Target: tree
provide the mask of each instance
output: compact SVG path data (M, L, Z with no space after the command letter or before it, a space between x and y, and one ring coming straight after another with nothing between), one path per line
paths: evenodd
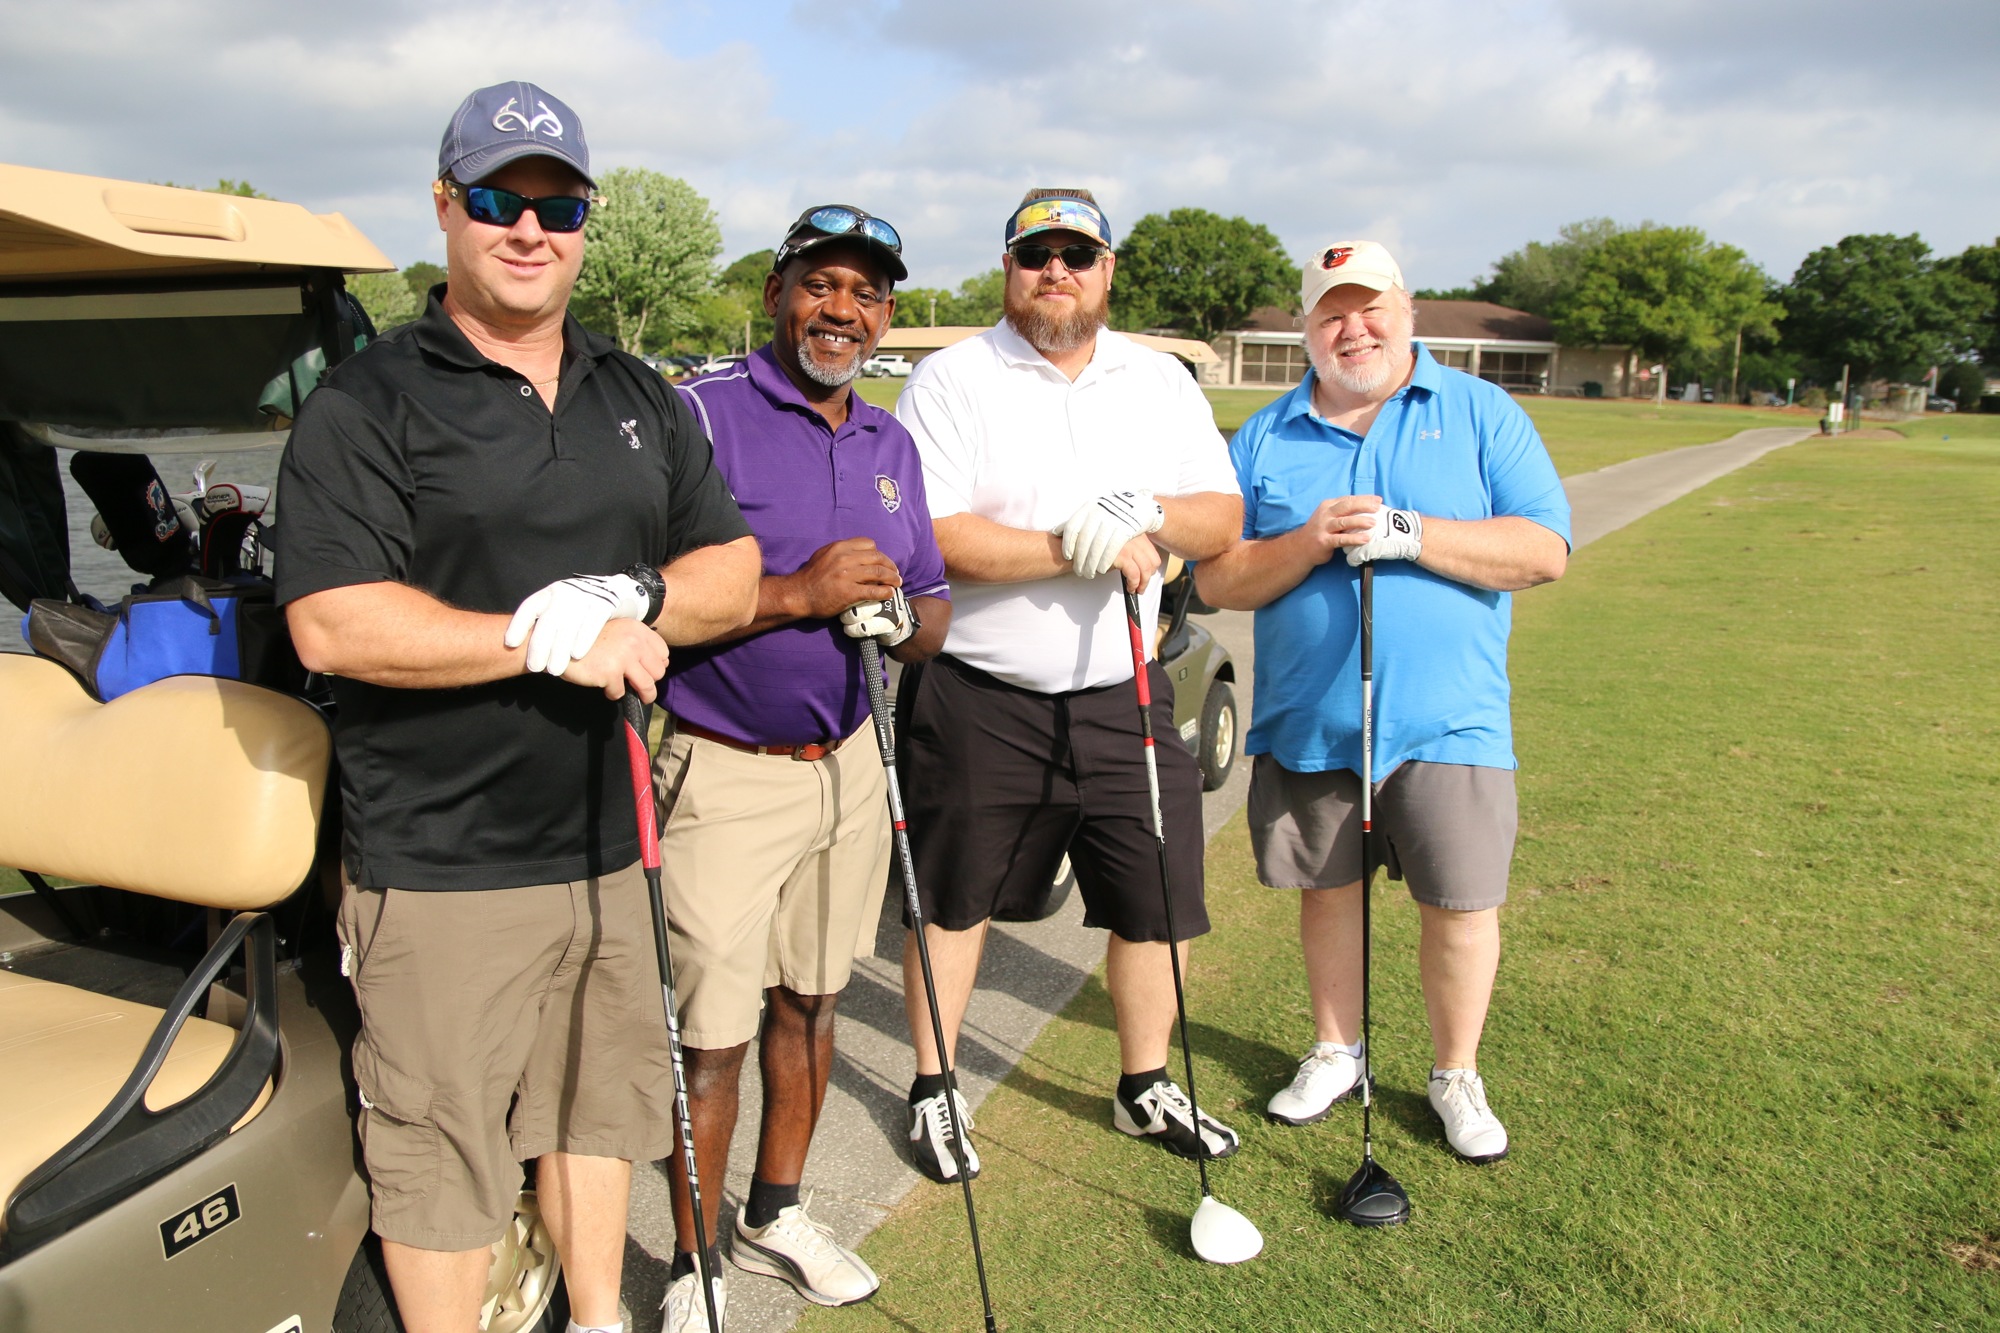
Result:
M246 181L222 178L213 186L185 186L169 181L157 182L172 188L191 189L240 197L260 199L269 199L273 197L257 189Z
M722 238L710 204L683 180L642 168L615 168L601 176L598 189L606 202L591 214L583 266L575 291L581 318L609 331L623 349L634 354L695 326L699 304L713 290Z
M1642 226L1605 235L1580 253L1573 274L1566 276L1567 290L1549 311L1559 340L1566 345L1628 345L1649 359L1672 362L1699 359L1715 362L1721 352L1733 355L1739 334L1768 333L1784 313L1764 272L1735 247L1710 241L1699 228Z
M1981 358L1987 366L2000 366L2000 237L1991 245L1973 245L1943 265L1982 289L1984 312L1978 319L1976 346Z
M1299 272L1271 230L1240 217L1226 218L1203 209L1183 208L1140 218L1120 246L1112 300L1119 328L1173 328L1192 338L1205 339L1242 326L1259 306L1290 304Z
M1942 368L1938 384L1938 393L1953 400L1960 411L1978 411L1985 393L1986 373L1985 367L1976 363L1960 361L1952 363Z
M420 306L427 301L430 289L434 286L447 280L447 272L442 266L426 261L419 261L409 265L402 270L402 276L411 291L416 297Z
M1918 235L1860 234L1812 252L1802 261L1783 297L1788 312L1782 325L1785 342L1814 365L1825 382L1837 381L1845 364L1857 382L1879 377L1915 379L1931 365L1958 359L1977 343L1983 290L1974 282L1931 258L1929 248Z
M346 279L347 289L362 305L379 332L416 319L423 309L423 302L401 272L351 274Z
M1004 312L1004 270L995 268L963 281L955 291L942 288L908 288L897 291L898 304L893 327L922 327L932 324L932 300L936 302L936 325L947 327L987 327L998 323Z
M1549 317L1571 300L1588 259L1613 237L1626 230L1607 217L1569 223L1559 228L1556 242L1532 242L1494 262L1492 275L1472 288L1469 297ZM1442 299L1459 299L1454 292Z

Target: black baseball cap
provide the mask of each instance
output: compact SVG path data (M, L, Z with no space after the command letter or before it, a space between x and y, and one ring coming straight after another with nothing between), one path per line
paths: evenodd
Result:
M901 257L902 243L899 234L891 224L856 207L842 204L830 204L807 208L792 225L774 255L773 272L781 272L790 259L816 247L835 242L859 243L879 261L892 279L899 282L907 279L908 271Z
M530 82L516 81L479 88L464 99L447 126L439 151L438 174L470 185L513 161L532 156L550 156L574 168L594 190L587 146L580 120L568 105Z

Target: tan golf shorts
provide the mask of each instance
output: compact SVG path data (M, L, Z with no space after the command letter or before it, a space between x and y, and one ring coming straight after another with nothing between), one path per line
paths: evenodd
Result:
M661 807L661 855L683 1042L699 1049L723 1049L747 1042L757 1033L765 988L781 985L800 995L835 994L847 985L855 958L871 953L890 865L891 833L881 756L866 725L832 754L814 762L743 752L703 738L674 733L660 753L655 774Z
M1477 911L1504 904L1518 821L1514 772L1490 767L1412 761L1401 764L1378 784L1372 812L1390 877L1404 881L1416 902L1448 910ZM1360 777L1348 769L1303 773L1286 769L1267 753L1254 757L1247 815L1260 881L1269 887L1323 889L1355 884L1361 877Z
M458 1251L486 1246L504 1235L524 1178L520 1162L553 1151L630 1160L657 1160L672 1150L672 1082L648 897L638 865L598 879L486 891L422 891L344 888L337 929L364 1024L351 1053L363 1104L358 1124L371 1185L373 1227L384 1238L424 1249Z

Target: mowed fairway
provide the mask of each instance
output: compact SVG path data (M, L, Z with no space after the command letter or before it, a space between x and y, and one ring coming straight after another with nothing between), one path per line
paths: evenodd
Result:
M1415 913L1399 885L1378 891L1378 1152L1413 1196L1412 1224L1369 1234L1328 1219L1327 1206L1359 1158L1359 1107L1344 1105L1317 1127L1278 1128L1258 1114L1310 1038L1290 897L1255 886L1240 815L1210 846L1210 901L1218 930L1196 945L1190 983L1202 1090L1246 1135L1242 1154L1213 1168L1217 1193L1263 1227L1266 1254L1238 1269L1193 1260L1185 1229L1197 1197L1194 1167L1113 1133L1106 1103L1118 1057L1101 976L1088 984L978 1114L985 1173L975 1187L1000 1322L1009 1329L1964 1329L2000 1327L2000 725L1994 642L2000 602L2000 439L1935 441L1810 442L1777 453L1587 548L1563 582L1518 599L1514 661L1524 817L1502 971L1481 1068L1516 1143L1510 1160L1477 1169L1451 1159L1421 1095L1429 1056L1415 971ZM976 1329L979 1313L958 1191L920 1183L892 1221L862 1246L885 1283L870 1305L806 1316L806 1330Z

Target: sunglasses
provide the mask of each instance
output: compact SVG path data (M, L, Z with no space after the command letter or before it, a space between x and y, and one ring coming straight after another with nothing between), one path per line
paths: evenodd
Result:
M1046 268L1052 258L1060 258L1065 268L1073 273L1090 271L1109 252L1104 246L1078 242L1057 249L1038 243L1016 244L1010 251L1018 267L1032 271L1039 271Z
M565 195L531 198L502 188L487 186L465 186L448 178L442 183L452 198L462 198L468 216L474 221L489 225L512 228L525 211L533 211L542 230L551 233L574 233L583 227L592 203L591 199Z
M820 236L844 236L853 234L878 243L897 256L901 256L902 246L899 234L892 225L861 210L845 205L829 205L808 210L797 219L776 256L773 270L782 268L784 261L796 252L799 242L814 239L809 233L816 233Z

